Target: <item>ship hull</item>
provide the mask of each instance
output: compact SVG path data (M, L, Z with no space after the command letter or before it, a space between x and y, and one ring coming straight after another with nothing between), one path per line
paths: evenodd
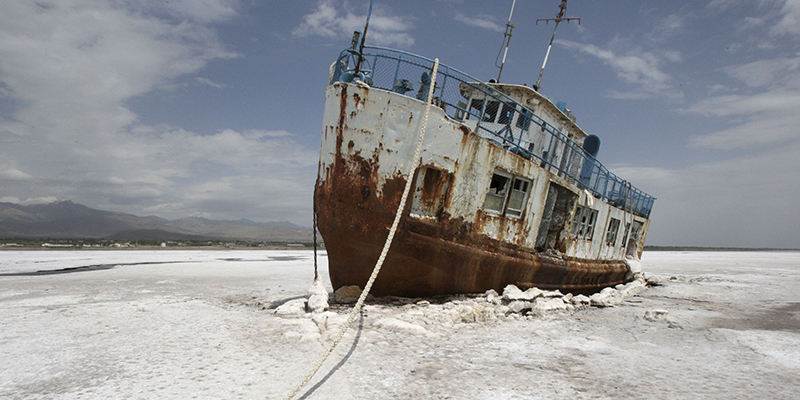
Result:
M502 219L484 212L478 207L458 207L459 202L470 204L482 201L462 199L469 196L479 197L476 189L463 188L470 176L481 173L482 163L474 160L488 157L532 174L541 174L543 183L565 183L556 175L543 171L532 162L486 141L437 111L432 111L422 164L435 166L446 179L435 181L420 180L417 185L444 185L446 189L417 187L418 192L445 193L439 201L442 206L431 214L421 216L413 212L413 190L407 202L393 243L371 291L376 296L428 296L444 294L479 293L492 289L500 292L508 284L574 293L590 293L628 281L632 275L623 257L596 259L562 254L573 246L566 238L558 247L559 251L538 252L533 250L538 223L525 222L533 219L533 211L518 218ZM407 112L410 107L400 104L400 95L348 84L337 83L328 88L319 173L315 195L318 226L328 253L330 279L334 289L352 285L364 287L380 255L402 196L412 151L419 129L413 124L421 118L421 112ZM515 232L510 240L487 232ZM422 103L415 100L404 100L419 103L410 105L420 111ZM542 189L544 194L537 195L543 203L547 189ZM448 143L441 150L438 143Z
M411 221L406 218L400 225L384 263L371 291L374 296L393 295L411 297L466 293L482 293L492 288L501 294L506 285L513 284L521 288L536 287L546 290L559 290L576 294L591 294L605 287L626 282L630 270L623 260L602 260L567 259L511 248L481 237L471 237L468 225L450 222L446 235L441 233L442 227ZM349 177L344 176L337 180L337 190L330 194L324 186L318 189L317 203L326 205L319 208L318 226L327 248L330 278L334 290L344 286L354 285L363 288L373 270L386 240L402 190L401 181L397 182L398 194L385 202L375 198L369 199L363 208L348 206L349 194L366 192L364 186L346 183Z

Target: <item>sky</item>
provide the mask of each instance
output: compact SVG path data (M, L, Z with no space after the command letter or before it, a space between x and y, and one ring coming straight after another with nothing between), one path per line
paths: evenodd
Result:
M31 204L68 199L94 208L174 219L192 216L227 220L284 221L311 227L312 203L328 69L356 29L362 29L370 3L366 0L259 1L255 0L44 0L0 2L0 202ZM800 248L800 36L800 0L615 1L611 0L570 0L566 16L582 19L560 25L541 85L541 93L568 104L583 129L602 138L599 160L613 171L656 198L647 243L651 245ZM497 58L513 0L485 2L441 0L391 2L376 0L366 44L393 47L435 59L480 79L497 78ZM554 25L535 21L556 16L560 0L516 1L512 22L515 26L501 81L531 85L536 81Z

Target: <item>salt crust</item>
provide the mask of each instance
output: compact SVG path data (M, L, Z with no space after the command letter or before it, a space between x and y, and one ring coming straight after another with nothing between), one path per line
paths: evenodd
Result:
M514 285L509 285L504 288L502 295L492 289L478 296L457 295L441 303L431 303L432 300L396 298L388 299L378 299L377 304L364 305L361 316L369 316L372 326L382 330L420 336L436 336L434 327L451 327L456 324L532 318L555 313L570 313L586 307L613 307L621 304L626 298L640 294L646 287L646 282L642 277L628 283L606 288L592 296L564 294L557 290L553 291L530 288L524 291ZM304 329L291 335L304 342L316 339L327 341L346 320L350 307L335 306L336 311L330 311L327 301L329 296L320 282L316 282L309 290L310 298L290 300L275 309L276 316L297 320L309 317L314 324L303 324ZM332 296L336 303L352 303L361 293L360 287L348 286L340 289ZM317 326L314 332L308 331L311 326Z

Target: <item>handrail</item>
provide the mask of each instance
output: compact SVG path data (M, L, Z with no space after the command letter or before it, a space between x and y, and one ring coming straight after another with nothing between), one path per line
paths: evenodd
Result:
M462 122L469 120L475 121L475 133L495 142L508 150L528 159L537 159L543 167L548 168L575 182L581 188L621 209L628 208L638 215L649 218L655 198L630 185L623 179L611 172L592 156L586 153L580 144L525 106L489 85L454 68L441 64L438 70L439 77L433 92L433 102L452 118ZM427 101L429 82L425 80L434 64L433 60L403 51L380 47L364 46L358 77L354 75L359 57L351 48L342 51L334 66L331 82L360 80L373 87L409 95L423 101ZM474 104L467 104L471 99L463 97L462 90L481 93L483 97Z

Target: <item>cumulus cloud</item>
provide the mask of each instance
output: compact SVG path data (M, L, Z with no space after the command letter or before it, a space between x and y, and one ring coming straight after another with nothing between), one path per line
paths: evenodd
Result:
M304 222L302 218L311 211L298 209L297 205L307 203L310 197L318 153L299 144L290 132L252 130L241 132L228 129L213 135L200 135L180 129L153 127L150 135L129 135L125 150L112 155L117 161L118 165L113 172L125 182L112 189L107 198L109 208L116 203L142 203L142 213L157 213L161 215L196 215L199 209L219 215L241 215L246 213L249 218L260 219L282 212L288 219ZM108 187L107 183L93 181L88 175L82 183Z
M302 23L293 30L292 34L298 37L319 36L332 39L350 38L355 30L363 31L367 16L365 11L363 14L357 13L345 2L334 0L322 0L317 5L316 9L302 18ZM416 41L409 32L413 27L410 18L391 15L389 11L384 8L376 6L373 10L367 35L367 43L374 43L381 46L396 46L402 48L411 47Z
M466 16L461 13L457 13L455 17L456 20L470 26L497 32L504 32L506 28L505 29L505 24L497 22L497 20L494 16L486 15L479 15L474 17L470 17Z
M37 134L64 141L74 140L74 135L108 136L134 121L137 117L122 105L124 100L146 93L180 75L196 72L211 59L234 57L207 27L185 21L181 23L147 16L108 2L90 2L65 0L48 4L19 2L4 3L0 18L0 79L7 90L7 94L23 104L15 110L12 118L21 124L5 127L16 134L28 134L30 129L35 129Z
M800 54L793 57L782 57L771 59L766 59L744 64L730 66L724 69L727 74L737 79L751 87L789 87L800 90Z
M690 144L696 147L725 150L738 149L752 149L761 148L800 139L800 133L796 130L800 121L796 116L782 115L775 118L755 118L728 128L717 131L691 139Z
M298 210L297 204L309 202L317 160L316 149L310 150L297 142L291 132L227 129L205 135L175 127L143 124L125 104L129 100L175 84L179 78L189 76L195 83L221 89L225 86L205 78L193 77L211 61L239 56L223 44L211 25L235 17L236 3L226 0L132 1L100 0L45 0L37 2L3 2L0 6L0 141L0 197L20 204L67 198L103 209L178 218L196 214L200 205L208 205L205 211L220 219L230 216L223 211L237 209L233 216L263 220L276 215L303 223L310 210Z
M685 18L676 14L671 14L656 24L656 25L646 36L650 41L660 43L665 42L677 34L681 33L685 26Z
M794 37L800 32L797 21L800 1L760 0L752 3L753 9L747 16L734 14L744 22L731 31L729 50L741 54L733 60L758 60L750 62L734 62L715 70L716 74L707 83L707 96L698 98L679 111L699 116L716 129L688 138L689 149L702 150L702 161L685 166L641 173L634 179L638 185L658 196L653 215L653 241L751 247L774 247L797 248L797 239L784 233L796 230L797 217L790 213L768 211L782 210L800 195L800 165L797 161L800 150L800 114L800 56L784 49L794 49L785 36ZM735 1L711 1L707 6L715 12L738 12ZM672 232L673 238L659 236L662 232ZM680 238L674 232L684 232ZM670 216L661 220L660 215ZM627 171L634 176L636 171Z
M698 147L720 149L759 148L792 141L800 141L800 133L797 129L800 124L800 117L797 112L800 107L800 57L788 58L782 57L775 59L768 59L740 65L730 66L724 69L727 74L753 89L754 93L740 93L709 97L693 104L687 111L709 116L732 118L735 123L731 126L693 138L691 144Z
M785 0L785 1L781 10L781 16L779 22L771 28L770 32L777 35L788 34L795 35L800 34L800 0Z
M625 54L619 54L612 50L602 48L592 44L587 44L564 40L557 40L559 44L569 49L574 49L597 58L614 70L619 78L631 87L631 91L611 93L611 96L617 98L629 98L633 99L663 96L673 99L680 98L682 94L674 89L673 81L670 75L662 71L661 66L666 62L676 62L681 60L680 56L677 52L669 51L659 53L638 51Z

